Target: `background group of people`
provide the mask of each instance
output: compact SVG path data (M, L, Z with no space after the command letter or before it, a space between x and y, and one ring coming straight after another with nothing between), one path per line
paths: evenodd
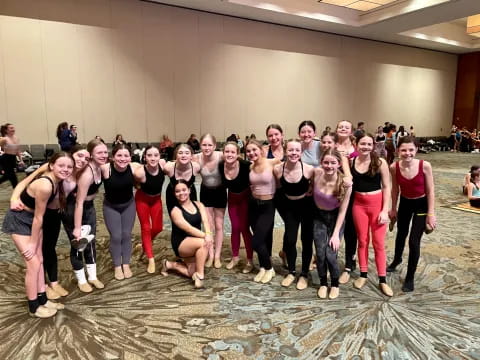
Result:
M281 256L289 272L280 283L287 288L296 282L296 289L302 290L308 287L312 257L315 261L320 280L319 297L333 299L339 296L339 284L347 283L356 266L357 254L361 275L352 284L360 289L367 283L368 253L371 232L380 290L387 296L394 295L386 280L387 271L394 271L401 262L406 238L409 232L410 255L403 291L413 291L414 276L420 253L420 241L424 230L431 231L436 227L432 171L429 163L415 158L417 148L411 136L402 136L397 143L399 160L390 166L376 151L375 136L367 134L360 126L354 134L351 122L341 120L333 132L327 129L317 138L315 123L305 120L298 127L299 138L285 142L282 127L276 124L269 125L266 130L267 146L253 138L244 146L247 160L242 159L238 136L225 144L218 152L215 136L204 134L198 142L201 151L196 153L188 143L177 146L173 161L165 162L158 147L148 145L143 154L143 164L132 162L131 148L118 136L110 157L103 141L94 138L86 147L76 144L67 152L59 152L15 188L2 230L11 235L26 264L26 289L30 314L40 317L51 317L64 305L51 301L69 294L59 283L55 248L62 222L71 244L70 259L80 291L87 293L105 286L97 277L96 262L96 212L94 200L103 182L104 188L103 213L110 240L109 248L114 269L114 276L118 281L131 277L132 230L137 213L140 221L143 252L148 259L147 272L155 273L155 259L151 242L163 228L162 190L165 176L169 177L166 193L166 207L172 222L172 248L180 261L162 260L160 273L166 275L173 270L192 279L196 288L204 286L205 267L222 268L221 252L223 241L224 215L227 207L232 227L231 244L231 258L225 268L232 269L243 263L242 272L246 274L254 270L253 253L258 254L259 270L252 280L261 283L269 283L275 275L272 260L273 227L276 209L285 222ZM394 258L388 267L384 243L387 225L395 220L398 226ZM296 273L297 233L301 225L302 261L300 274ZM337 255L342 235L345 239L345 269L340 273ZM239 253L241 236L245 242L246 261L242 262ZM194 183L197 174L202 178L199 197ZM66 134L70 129L65 125L58 128ZM327 284L330 272L330 290Z
M465 127L460 128L453 124L450 133L449 141L449 145L450 149L454 152L458 151L461 152L479 152L480 146L480 131L477 131L477 129L469 130Z

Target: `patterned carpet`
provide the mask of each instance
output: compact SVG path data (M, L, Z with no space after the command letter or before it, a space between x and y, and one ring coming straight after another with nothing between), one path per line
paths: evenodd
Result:
M436 187L439 228L423 240L415 292L407 294L401 292L402 281L406 271L406 264L387 279L395 294L393 298L384 297L379 291L372 256L368 284L363 290L354 289L351 283L340 286L340 297L336 300L321 300L316 297L318 278L312 271L311 287L304 291L281 288L280 282L285 272L275 255L274 264L278 274L271 284L259 285L238 270L212 269L207 271L206 289L194 291L190 280L172 274L166 278L157 273L152 275L146 273L146 263L140 259L140 249L136 245L133 260L134 278L121 281L115 281L108 249L108 236L99 210L98 258L99 278L106 283L105 289L84 295L76 287L68 258L69 250L65 234L61 235L58 247L61 283L72 293L63 300L67 308L46 321L28 317L24 291L24 266L9 237L0 233L0 338L0 359L306 359L480 359L480 256L479 215L452 209L447 206L465 201L460 192L463 176L473 163L480 163L480 154L431 153L422 157L432 162ZM168 239L168 231L164 231L154 242L158 268L160 259L173 254ZM0 187L1 219L7 207L10 188L5 183ZM276 224L274 245L277 253L281 245L282 225L279 219ZM387 252L390 259L393 252L394 232L387 235ZM134 243L139 245L139 229L137 223L134 232ZM229 239L225 239L224 258L229 254ZM101 210L100 198L95 204Z

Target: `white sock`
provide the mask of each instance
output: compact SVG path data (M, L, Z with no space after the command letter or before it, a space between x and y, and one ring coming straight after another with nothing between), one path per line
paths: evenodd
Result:
M97 280L97 277L96 264L86 264L86 267L88 276L88 280Z
M78 282L78 284L85 284L87 282L85 274L84 268L83 268L79 270L74 270L74 272Z

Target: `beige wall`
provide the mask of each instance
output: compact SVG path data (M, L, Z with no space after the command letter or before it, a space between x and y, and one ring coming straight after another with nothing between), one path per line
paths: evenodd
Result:
M233 132L244 136L253 132L261 138L268 123L279 123L284 127L287 137L295 136L298 122L307 119L314 120L320 130L345 118L353 122L366 121L369 131L386 121L407 126L414 125L418 136L448 134L452 116L457 56L291 28L131 0L2 0L0 4L0 65L0 123L13 122L23 143L56 143L55 126L62 121L78 124L81 141L86 141L98 134L110 142L116 133L122 133L128 141L159 141L162 134L167 132L174 140L184 140L191 133L211 132L222 140Z

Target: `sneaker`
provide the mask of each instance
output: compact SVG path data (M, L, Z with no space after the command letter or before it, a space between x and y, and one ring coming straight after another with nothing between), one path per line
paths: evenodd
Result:
M78 287L79 288L81 292L88 293L92 292L93 290L91 286L86 282L87 283L80 284L79 282Z
M43 306L50 309L62 310L66 307L65 306L64 304L52 301L47 301Z
M250 273L253 269L254 267L252 261L247 261L246 265L245 266L242 270L242 273L245 274Z
M232 258L230 262L226 265L226 269L230 270L237 266L239 262L239 258Z
M194 285L196 289L203 288L204 284L203 283L204 279L200 277L200 276L196 271L192 276L192 280L194 281Z
M63 297L68 295L70 293L65 289L58 283L50 287L58 294Z
M256 282L260 282L265 274L266 271L262 266L259 271L256 276L255 276L253 280Z
M339 295L339 287L331 287L329 294L329 299L332 299L330 300L336 299Z
M296 286L297 290L303 290L307 288L308 286L308 279L304 276L300 276L297 282Z
M347 284L350 279L350 271L344 271L339 278L339 283L342 284Z
M295 276L293 274L289 274L282 280L281 284L283 287L287 287L291 286L291 285L295 280Z
M60 294L55 291L52 287L48 286L46 288L46 293L47 299L54 300L58 299L62 296Z
M384 295L391 297L393 296L393 292L389 285L385 283L380 283L379 286L380 289Z
M321 286L318 291L317 294L318 297L322 299L325 299L327 297L328 287L326 286Z
M88 283L92 284L95 288L99 289L103 289L105 287L103 283L99 280L97 279L93 279L95 280L88 280Z
M42 305L38 307L35 313L33 313L29 312L29 315L33 317L44 318L48 318L54 316L57 312L57 310L56 309L48 308Z
M273 267L270 269L265 271L265 273L261 280L261 283L265 284L270 282L273 278L276 275L274 270Z
M354 281L353 286L358 289L364 288L362 287L367 283L368 279L363 277L360 277Z

